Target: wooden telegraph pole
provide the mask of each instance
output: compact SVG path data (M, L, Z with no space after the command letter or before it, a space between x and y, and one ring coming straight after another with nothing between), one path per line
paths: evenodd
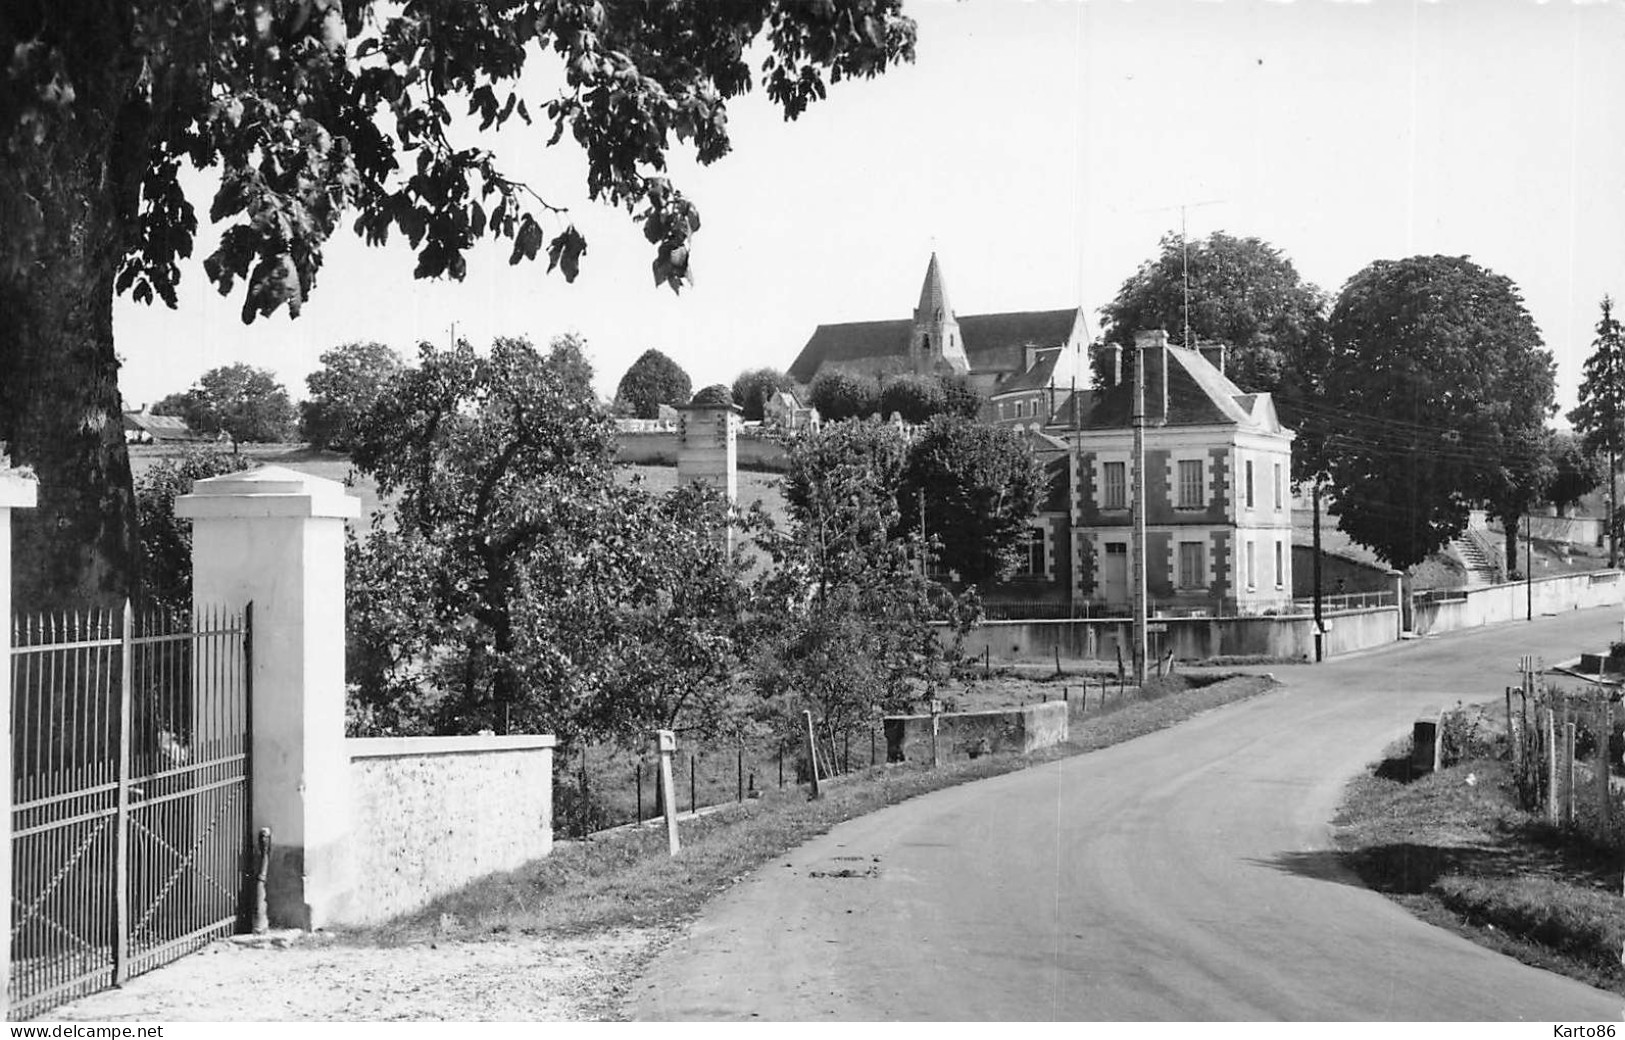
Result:
M1136 682L1143 686L1147 678L1148 637L1147 631L1145 459L1145 344L1141 334L1137 333L1135 345L1132 410L1131 414L1133 463L1131 557L1132 605L1132 661Z

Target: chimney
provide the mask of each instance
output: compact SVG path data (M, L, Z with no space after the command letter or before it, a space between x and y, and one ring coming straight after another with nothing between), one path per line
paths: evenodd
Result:
M1226 344L1221 342L1206 342L1198 344L1198 348L1202 355L1221 375L1225 374L1227 355L1228 350Z
M1108 386L1118 386L1122 380L1122 360L1123 350L1121 345L1116 343L1107 343L1104 348L1106 355L1106 367L1109 378Z
M1147 418L1155 418L1164 423L1168 418L1167 335L1163 329L1136 331L1135 336L1136 349L1145 367L1145 397L1147 404Z

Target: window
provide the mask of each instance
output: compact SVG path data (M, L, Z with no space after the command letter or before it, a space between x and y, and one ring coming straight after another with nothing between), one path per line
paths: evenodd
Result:
M1283 587L1284 570L1283 565L1283 543L1277 540L1274 544L1274 586L1278 589Z
M1245 545L1246 586L1250 590L1256 588L1255 549L1255 542L1248 540Z
M1255 504L1254 491L1254 465L1252 460L1246 460L1245 465L1245 506L1249 509L1253 509Z
M1019 400L1015 404L1015 414L1017 418L1023 418L1026 414L1026 402Z
M1103 468L1104 480L1102 508L1109 509L1124 509L1126 500L1126 462L1106 462Z
M1029 527L1025 531L1022 541L1018 547L1019 559L1017 574L1032 577L1042 577L1046 574L1045 557L1045 537L1042 529Z
M1199 542L1181 542L1179 546L1178 567L1178 584L1181 589L1198 589L1205 585L1205 571L1203 557L1203 544Z
M1178 508L1191 509L1201 508L1205 505L1203 493L1203 468L1201 460L1182 460L1177 463L1178 471L1178 483L1177 502Z
M1274 510L1281 511L1283 504L1283 494L1282 465L1278 462L1274 464Z

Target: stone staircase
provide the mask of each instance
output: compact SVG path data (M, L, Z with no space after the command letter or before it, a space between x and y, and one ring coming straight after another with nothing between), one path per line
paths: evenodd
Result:
M1478 532L1470 529L1450 543L1450 549L1463 563L1466 573L1466 583L1468 587L1478 587L1501 582L1505 579L1495 557L1491 555Z

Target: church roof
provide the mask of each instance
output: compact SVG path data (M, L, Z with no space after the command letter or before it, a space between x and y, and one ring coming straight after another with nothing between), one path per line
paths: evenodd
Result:
M1051 311L1028 311L956 316L961 338L972 371L1020 371L1024 360L1023 348L1029 345L1043 347L1063 345L1071 335L1079 311L1078 307ZM912 319L889 320L819 325L787 372L797 382L808 383L825 364L863 359L906 356L913 327Z
M948 299L937 255L933 252L924 278L916 316L923 320L930 320L936 315L952 316L952 312Z

